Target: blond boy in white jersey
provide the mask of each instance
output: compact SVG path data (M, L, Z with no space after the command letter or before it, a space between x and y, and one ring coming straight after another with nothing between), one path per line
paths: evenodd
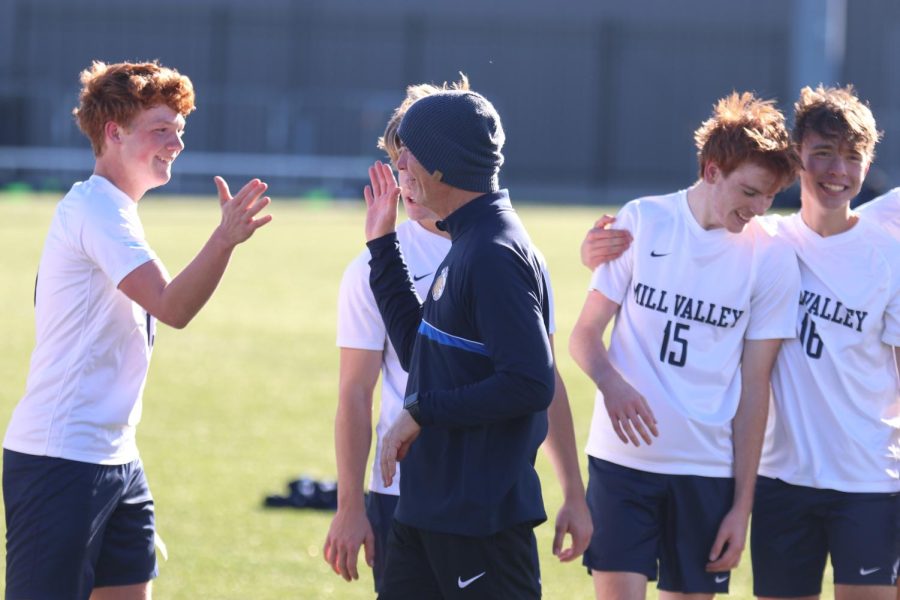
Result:
M755 217L768 210L775 194L793 180L797 163L780 111L747 93L731 95L717 103L713 116L695 132L701 179L687 190L661 197L645 198L627 204L617 216L617 226L629 230L636 240L623 256L595 270L587 300L572 335L569 349L576 361L599 387L589 443L590 471L588 502L594 516L595 534L583 562L593 573L596 598L644 599L648 580L659 580L660 598L709 598L728 589L729 571L737 565L745 542L768 401L768 376L782 339L793 336L799 280L795 258ZM608 352L604 344L603 334L612 318L616 318Z

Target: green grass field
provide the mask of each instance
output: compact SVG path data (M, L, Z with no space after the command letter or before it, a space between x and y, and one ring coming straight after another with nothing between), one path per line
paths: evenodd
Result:
M170 553L153 588L157 599L348 599L373 597L370 574L349 585L333 574L320 554L332 513L262 509L263 495L282 492L286 482L302 473L319 478L334 478L333 419L336 402L338 353L334 345L337 287L344 265L363 248L361 203L318 204L278 201L270 209L276 220L236 252L228 273L211 302L184 331L159 327L144 403L144 417L137 436L156 502L158 530ZM34 333L32 304L33 283L42 244L57 196L0 195L0 282L6 291L0 297L4 333L0 338L0 420L4 427L24 388ZM557 306L557 345L560 369L569 389L580 449L584 447L593 407L593 388L567 355L568 336L586 293L589 274L578 262L578 248L584 233L602 209L538 206L519 208L529 230L545 254L552 272ZM149 197L141 202L141 213L149 241L174 275L188 262L219 220L216 202ZM546 599L592 598L591 581L580 564L561 564L551 555L552 523L561 498L548 460L541 454L539 464L550 521L537 529ZM732 598L751 598L748 553L731 583Z

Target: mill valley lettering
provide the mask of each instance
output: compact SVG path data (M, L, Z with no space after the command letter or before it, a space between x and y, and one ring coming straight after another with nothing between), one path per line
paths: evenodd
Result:
M640 306L666 314L670 314L674 317L704 323L723 328L732 328L736 326L745 311L690 297L664 290L660 290L642 283L636 283L633 288L635 302Z
M807 313L825 320L829 320L860 332L868 311L855 310L845 306L839 301L815 292L802 290L799 304L804 307Z

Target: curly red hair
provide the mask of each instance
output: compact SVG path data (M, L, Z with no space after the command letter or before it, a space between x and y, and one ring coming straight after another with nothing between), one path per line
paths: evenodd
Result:
M141 63L131 63L127 62L112 64L94 61L91 67L81 72L80 79L82 86L79 98L79 106L72 111L78 127L90 140L95 157L102 154L104 142L104 126L111 121L126 127L140 111L163 104L185 117L195 109L193 85L189 78L172 69L162 66L156 61Z

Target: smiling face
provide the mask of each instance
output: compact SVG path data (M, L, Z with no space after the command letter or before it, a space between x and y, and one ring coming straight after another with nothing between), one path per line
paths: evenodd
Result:
M714 163L707 164L703 177L711 187L711 203L704 226L711 228L723 227L731 233L740 233L754 216L761 216L771 207L774 197L782 188L784 181L779 175L766 168L751 161L745 161L727 175Z
M167 105L159 105L142 111L126 126L112 126L115 146L112 150L118 154L118 159L124 172L128 188L123 190L134 198L140 198L147 190L163 185L171 179L171 165L184 148L183 137L186 119Z
M804 134L800 147L800 155L803 165L800 175L802 204L811 208L815 207L827 210L844 209L859 193L872 160L865 150L836 136L824 136L815 131L809 130Z

